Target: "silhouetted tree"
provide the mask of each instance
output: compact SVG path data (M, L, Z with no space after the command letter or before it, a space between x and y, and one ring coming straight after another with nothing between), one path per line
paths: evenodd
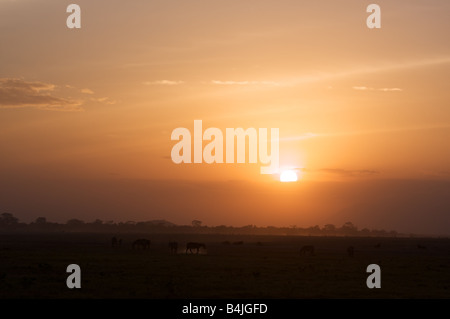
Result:
M193 220L192 222L192 226L195 227L201 227L202 223L202 221L198 220Z
M99 219L97 219L91 224L93 224L97 226L103 225L103 221Z
M357 227L351 222L347 222L341 227L341 231L345 234L352 234L357 232Z
M374 229L370 232L375 236L380 237L386 237L387 233L387 231L382 229L380 230Z
M325 234L327 235L331 235L336 233L336 226L332 224L328 224L324 225L323 229L322 229Z
M317 225L313 226L312 226L308 228L307 229L308 235L311 236L319 235L321 230L320 231L320 227Z
M13 227L18 225L18 218L14 217L11 213L2 213L0 217L0 226L5 227Z
M35 220L35 224L38 225L45 225L47 223L47 219L44 217L39 217Z
M361 233L361 235L366 236L370 236L370 230L368 228L364 228L360 231Z
M87 228L94 231L101 231L103 228L103 221L99 219L96 219L96 220L90 223L86 224Z
M77 219L71 219L67 221L66 225L70 227L79 227L85 225L84 221Z
M389 232L390 236L395 237L397 237L398 233L398 232L394 230Z

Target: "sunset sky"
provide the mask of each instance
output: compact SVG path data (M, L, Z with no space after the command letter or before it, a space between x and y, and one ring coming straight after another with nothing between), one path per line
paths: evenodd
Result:
M164 219L179 224L189 224L195 218L207 225L310 226L332 223L340 226L350 220L360 228L395 230L400 232L450 235L450 18L450 2L446 0L374 1L381 6L382 29L369 29L366 24L368 1L233 0L65 1L0 0L0 212L10 212L24 222L30 222L41 216L60 223L76 217L88 222L97 219L118 221ZM194 120L203 120L203 128L280 128L280 167L295 169L300 181L281 184L278 175L260 175L261 164L174 164L171 159L171 132L178 127L193 129ZM81 29L68 29L66 7L74 2L81 6Z

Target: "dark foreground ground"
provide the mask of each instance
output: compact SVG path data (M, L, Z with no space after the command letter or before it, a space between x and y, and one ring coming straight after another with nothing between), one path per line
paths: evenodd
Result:
M66 234L0 234L0 298L156 298L206 298L210 299L239 298L291 299L298 298L450 298L450 239L414 238L366 238L262 236L181 235L145 235L129 234L117 236L124 239L122 246L112 249L111 238L114 234ZM66 285L67 276L66 269L69 264L78 264L81 268L81 289L69 289ZM381 289L369 289L366 285L368 264L378 264L381 268ZM185 246L188 241L204 242L208 249L197 254L185 254ZM131 242L138 238L147 238L151 240L150 250L132 249ZM304 245L314 245L316 256L299 256L299 250ZM180 251L173 255L168 246L169 241L178 241ZM351 245L355 247L354 257L348 257L347 247ZM232 245L238 241L243 241L242 245Z

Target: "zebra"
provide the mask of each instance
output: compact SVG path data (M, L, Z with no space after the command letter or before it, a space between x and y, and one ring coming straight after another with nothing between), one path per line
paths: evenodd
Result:
M178 247L178 243L176 242L169 242L169 246L171 250L171 253L175 253L176 255Z
M132 248L134 249L138 249L140 248L145 249L149 249L150 247L150 240L146 239L136 239L132 244Z
M193 253L192 249L196 249L198 251L196 252L197 254L199 253L199 249L203 247L205 249L206 249L206 245L203 243L188 242L186 246L186 254L187 254L189 250L192 254Z

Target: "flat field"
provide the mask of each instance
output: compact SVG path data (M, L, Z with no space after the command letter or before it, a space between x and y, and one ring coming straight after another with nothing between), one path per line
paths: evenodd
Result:
M389 299L404 298L438 299L450 297L450 240L445 238L386 238L324 237L225 235L202 235L124 234L49 233L45 234L0 234L0 298L43 298L160 299L201 299L257 298L274 299L385 298ZM69 289L66 285L67 274L66 269L69 264L78 264L81 268L81 289ZM369 289L365 282L370 274L365 271L369 264L378 264L381 268L381 289ZM207 250L201 249L199 254L185 253L186 242L205 242ZM132 249L132 242L138 238L147 238L151 240L150 249ZM315 255L300 255L299 250L305 245L314 245ZM113 236L124 239L121 246L113 248L110 243ZM178 252L173 254L168 246L169 241L178 241ZM355 246L354 256L350 257L347 252L348 246ZM233 244L240 241L241 245Z

